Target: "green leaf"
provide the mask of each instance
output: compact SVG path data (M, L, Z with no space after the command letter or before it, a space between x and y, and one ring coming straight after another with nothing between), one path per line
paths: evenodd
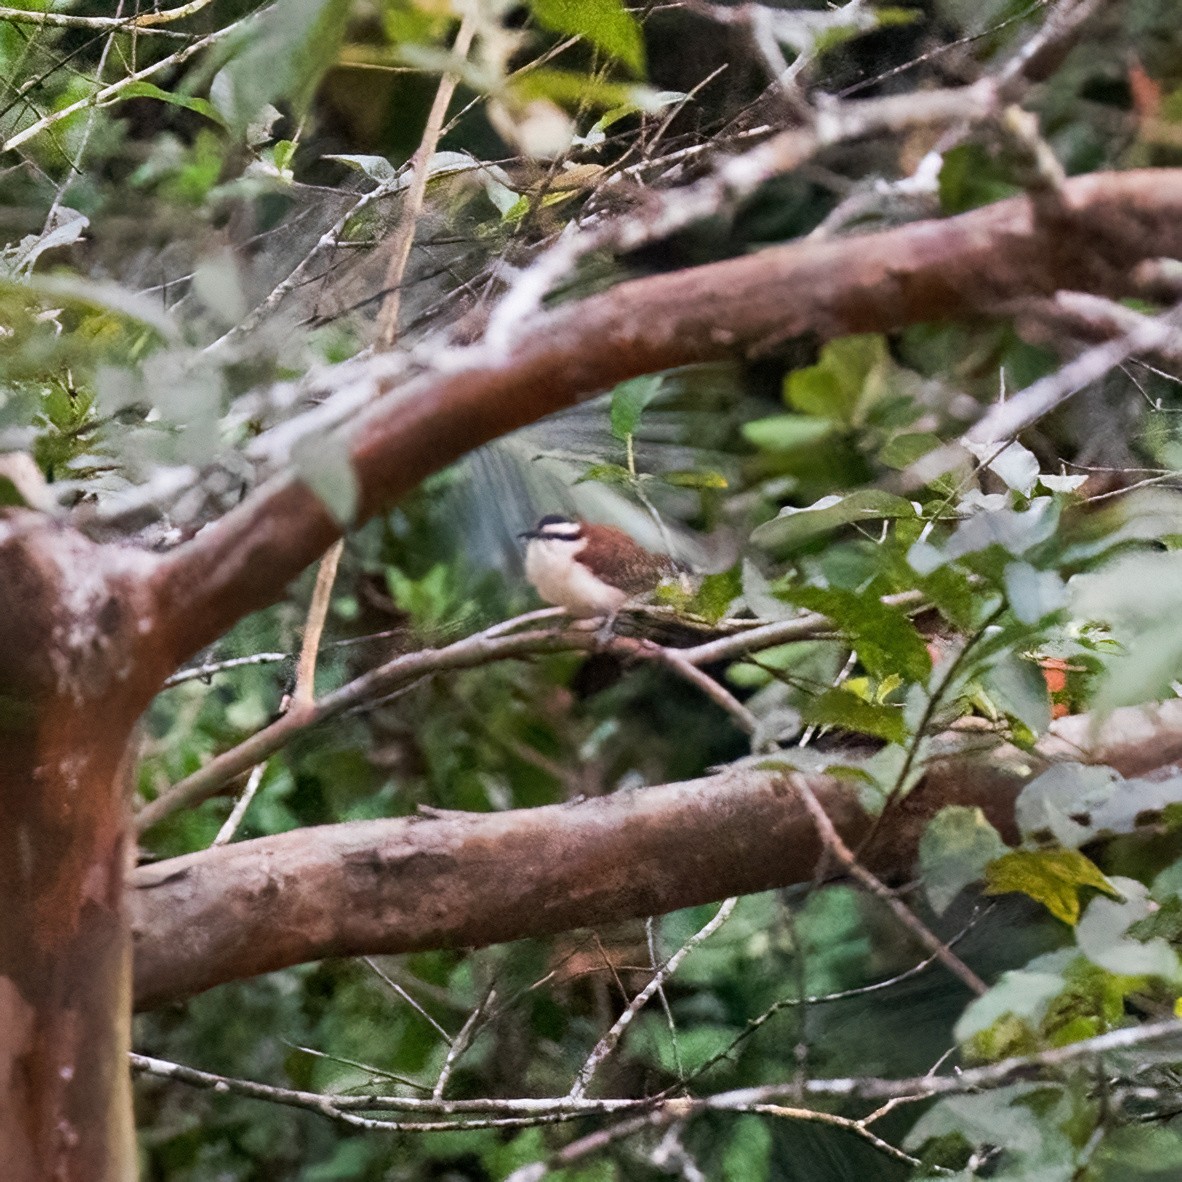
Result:
M1056 572L1039 570L1024 561L1008 563L1004 571L1003 578L1007 599L1015 616L1020 622L1033 625L1065 606L1067 601L1067 592L1062 580Z
M884 445L879 454L880 461L887 466L897 470L904 470L928 453L941 445L942 441L937 435L930 433L905 433L893 437Z
M616 82L576 72L541 67L516 75L510 81L508 91L511 99L523 106L537 99L547 100L571 108L586 106L609 109L627 107L634 111L654 114L677 99L676 92L659 91L643 84Z
M333 61L341 43L350 6L349 0L287 0L264 10L244 23L231 48L232 57L212 81L210 92L213 103L231 127L243 134L260 109L271 103L287 100L299 115L305 111L322 74Z
M1050 496L1034 498L1026 510L1017 510L989 505L980 508L960 524L942 548L927 542L918 542L909 550L908 561L919 575L928 575L946 563L997 546L1010 555L1020 556L1054 536L1059 521L1059 507Z
M573 483L577 484L592 481L610 484L624 484L631 483L634 478L626 467L610 463L598 463L589 466Z
M1162 1124L1119 1125L1108 1130L1089 1162L1089 1178L1099 1182L1173 1182L1182 1175L1182 1130Z
M158 302L111 281L95 280L67 274L45 276L36 274L19 283L0 278L0 296L11 289L27 297L31 293L44 302L60 307L64 303L80 305L113 313L123 319L133 320L152 329L166 340L175 340L179 335L177 324Z
M1051 722L1051 705L1046 683L1041 670L1033 661L1024 659L1014 651L1004 653L980 675L981 687L997 710L1020 723L1035 736L1043 733Z
M789 374L785 379L784 390L785 400L796 410L848 426L854 423L857 407L863 399L869 381L883 372L890 362L884 337L877 335L859 335L839 339L825 345L816 364Z
M622 0L530 0L530 6L538 23L550 31L584 38L598 48L628 65L637 75L644 72L644 44L639 24L623 5Z
M1130 927L1144 919L1156 908L1145 885L1133 879L1113 877L1108 888L1124 898L1093 898L1076 928L1076 940L1080 949L1089 960L1110 972L1125 976L1150 976L1177 982L1182 971L1178 956L1162 937L1154 937L1143 941L1131 938L1127 934Z
M167 91L152 83L145 81L139 81L130 84L121 90L120 97L124 99L139 97L151 98L196 112L224 127L227 125L225 119L212 103L204 98Z
M1182 670L1182 632L1175 621L1168 621L1147 630L1129 641L1122 655L1110 660L1099 683L1093 705L1100 715L1120 707L1171 697L1171 688Z
M904 1146L909 1149L919 1149L931 1138L957 1134L972 1144L1004 1145L1009 1152L1025 1153L1036 1150L1041 1143L1042 1135L1034 1114L1028 1107L1013 1102L1024 1097L1032 1085L1020 1084L1006 1086L976 1095L954 1096L941 1101L922 1115L905 1138Z
M848 524L895 518L916 518L916 508L905 499L877 489L863 489L845 496L829 495L805 508L784 507L776 518L757 527L752 534L754 544L770 549L783 550L797 547L823 534Z
M661 392L663 381L662 376L647 375L620 384L612 391L610 417L612 434L622 442L635 433L644 410Z
M965 439L961 443L975 458L996 475L1010 488L1024 496L1030 495L1039 479L1039 463L1033 453L1016 441L979 443Z
M1080 920L1079 890L1089 888L1117 897L1118 892L1095 864L1077 850L1051 848L1035 850L1014 850L997 859L986 870L986 893L993 895L1009 893L1023 893L1041 903L1054 915L1067 924L1074 925Z
M321 158L344 164L348 167L361 172L370 179L380 184L388 184L396 179L399 170L384 156L361 154L326 154Z
M1015 814L1020 830L1028 840L1039 840L1051 835L1061 846L1076 848L1097 835L1092 815L1107 804L1119 787L1123 796L1123 781L1111 768L1063 762L1050 767L1025 786L1016 802Z
M849 636L863 665L875 676L886 677L896 672L915 682L925 682L931 671L931 657L923 639L903 612L883 602L874 593L859 593L838 588L792 587L784 591L784 597L800 606L822 613Z
M946 213L959 213L978 206L993 203L1020 191L980 144L973 143L954 147L944 153L939 180L941 205Z
M690 611L714 623L723 618L731 604L742 592L741 574L737 566L729 570L705 576L700 586L688 605Z
M806 700L801 713L805 720L813 725L834 726L859 733L872 735L899 744L906 742L907 732L901 708L871 703L843 688L832 688L813 698Z
M966 886L984 876L986 866L1004 854L1008 848L980 808L949 806L940 811L927 825L920 843L919 856L922 879L929 904L937 914L942 914Z
M754 445L767 450L788 452L816 445L837 431L836 424L808 415L784 414L743 423L742 432L746 439Z
M1061 973L1010 970L1003 973L999 981L982 996L973 1000L956 1023L954 1034L958 1042L963 1043L986 1030L1001 1018L1012 1016L1025 1020L1036 1031L1047 1013L1050 1002L1067 988L1067 981Z
M724 489L729 487L729 483L724 475L714 470L681 470L660 473L657 478L670 486L697 489Z
M335 434L324 436L306 437L293 448L292 456L294 469L299 479L313 491L339 525L347 526L352 523L358 507L360 489L351 461L347 444Z
M770 1169L773 1144L771 1133L765 1120L750 1114L739 1117L735 1122L722 1161L722 1175L725 1182L759 1182L770 1177Z

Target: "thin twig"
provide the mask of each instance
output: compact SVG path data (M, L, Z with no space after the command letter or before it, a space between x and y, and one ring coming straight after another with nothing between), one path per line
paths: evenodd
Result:
M189 2L173 8L143 13L128 17L79 16L74 14L16 9L6 6L0 7L0 20L56 27L120 31L150 31L195 14L208 6L213 0L189 0Z
M436 152L447 111L459 80L458 73L446 72L441 76L419 145L409 163L412 178L405 196L398 224L392 236L392 249L383 286L385 295L376 320L376 341L381 348L390 349L398 337L398 319L401 300L401 287L417 224L423 205L428 178L430 159ZM476 30L476 21L472 13L463 16L451 53L458 61L466 58Z
M344 545L344 539L340 538L321 558L304 628L302 643L297 665L295 683L290 704L299 709L311 707L314 700L314 684L316 667L321 638L331 602L331 595Z
M209 681L215 674L238 668L267 664L280 663L289 659L292 654L284 652L263 652L245 656L210 662L180 670L165 680L162 687L166 689L195 680Z
M362 958L363 962L393 991L433 1027L449 1047L452 1043L452 1038L447 1032L415 998L403 987L393 980L372 958L367 956Z
M1067 1068L1109 1054L1129 1052L1170 1040L1182 1040L1182 1021L1172 1018L1156 1022L1126 1027L1074 1043L945 1075L928 1074L898 1079L867 1076L810 1079L743 1088L700 1099L677 1097L666 1100L640 1099L575 1099L569 1096L448 1100L368 1094L323 1096L220 1075L136 1053L129 1055L132 1070L202 1087L322 1111L327 1107L343 1112L388 1111L436 1115L483 1113L543 1118L661 1111L678 1120L702 1111L744 1111L757 1104L792 1098L800 1093L819 1098L914 1102L936 1097L977 1092Z
M432 1092L432 1098L437 1101L442 1100L448 1082L456 1064L471 1044L481 1018L496 1000L496 990L490 990L468 1017L463 1026L449 1046L445 1059Z
M738 902L736 897L724 901L710 921L686 941L653 976L621 1014L609 1030L598 1042L577 1074L568 1096L574 1101L584 1098L586 1090L598 1069L615 1048L620 1039L639 1011L677 969L688 954L722 926L730 916Z
M874 1134L867 1126L872 1118L855 1119L806 1108L784 1106L777 1104L755 1104L746 1111L759 1115L767 1115L794 1120L825 1124L846 1130L865 1140L880 1152L896 1160L915 1167L922 1165L921 1161ZM936 1173L952 1175L953 1171L939 1167L933 1167Z
M256 14L244 18L195 41L174 53L144 68L95 91L79 100L44 116L16 133L0 145L0 152L15 149L48 128L78 112L94 106L105 105L118 99L122 91L135 84L181 64L202 51L228 38Z
M266 762L261 762L252 769L245 788L233 808L230 814L211 844L214 847L226 844L232 839L259 787L266 768Z
M941 940L884 884L860 863L840 835L804 777L790 774L789 779L805 804L814 820L825 847L842 865L845 871L888 907L903 926L951 972L976 995L981 996L989 990L987 984L952 951L946 942Z
M373 707L388 696L434 674L476 667L498 660L526 657L560 651L610 651L626 657L660 661L710 696L750 734L756 725L755 717L720 684L696 668L705 663L741 655L768 646L829 631L832 623L819 613L807 613L798 619L754 628L737 635L687 649L667 649L651 642L616 636L603 644L593 634L581 629L513 631L522 622L544 622L560 617L562 612L548 609L500 623L440 649L427 648L395 657L315 702L294 703L283 715L230 750L224 752L144 806L136 815L137 830L142 833L178 809L195 805L290 742L298 733L355 709ZM909 592L883 599L896 605L917 606L924 601L919 593Z

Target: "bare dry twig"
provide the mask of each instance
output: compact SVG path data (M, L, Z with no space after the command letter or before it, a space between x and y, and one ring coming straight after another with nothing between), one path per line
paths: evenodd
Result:
M854 853L844 841L808 783L803 777L794 775L789 778L793 786L799 793L815 822L827 849L841 864L844 870L886 905L905 928L951 972L979 997L988 991L988 985L954 953L945 941L940 940L891 890L861 864Z

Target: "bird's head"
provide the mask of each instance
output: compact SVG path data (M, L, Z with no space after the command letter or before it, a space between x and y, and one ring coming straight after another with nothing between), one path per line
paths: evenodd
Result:
M541 517L533 529L521 532L518 536L529 541L546 541L576 543L584 539L583 525L579 522L565 516L552 514Z

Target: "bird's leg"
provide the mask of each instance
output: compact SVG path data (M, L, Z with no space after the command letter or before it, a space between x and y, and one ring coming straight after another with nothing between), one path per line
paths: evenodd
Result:
M606 648L614 637L614 626L619 614L618 608L605 616L602 623L595 633L596 646L601 649Z

